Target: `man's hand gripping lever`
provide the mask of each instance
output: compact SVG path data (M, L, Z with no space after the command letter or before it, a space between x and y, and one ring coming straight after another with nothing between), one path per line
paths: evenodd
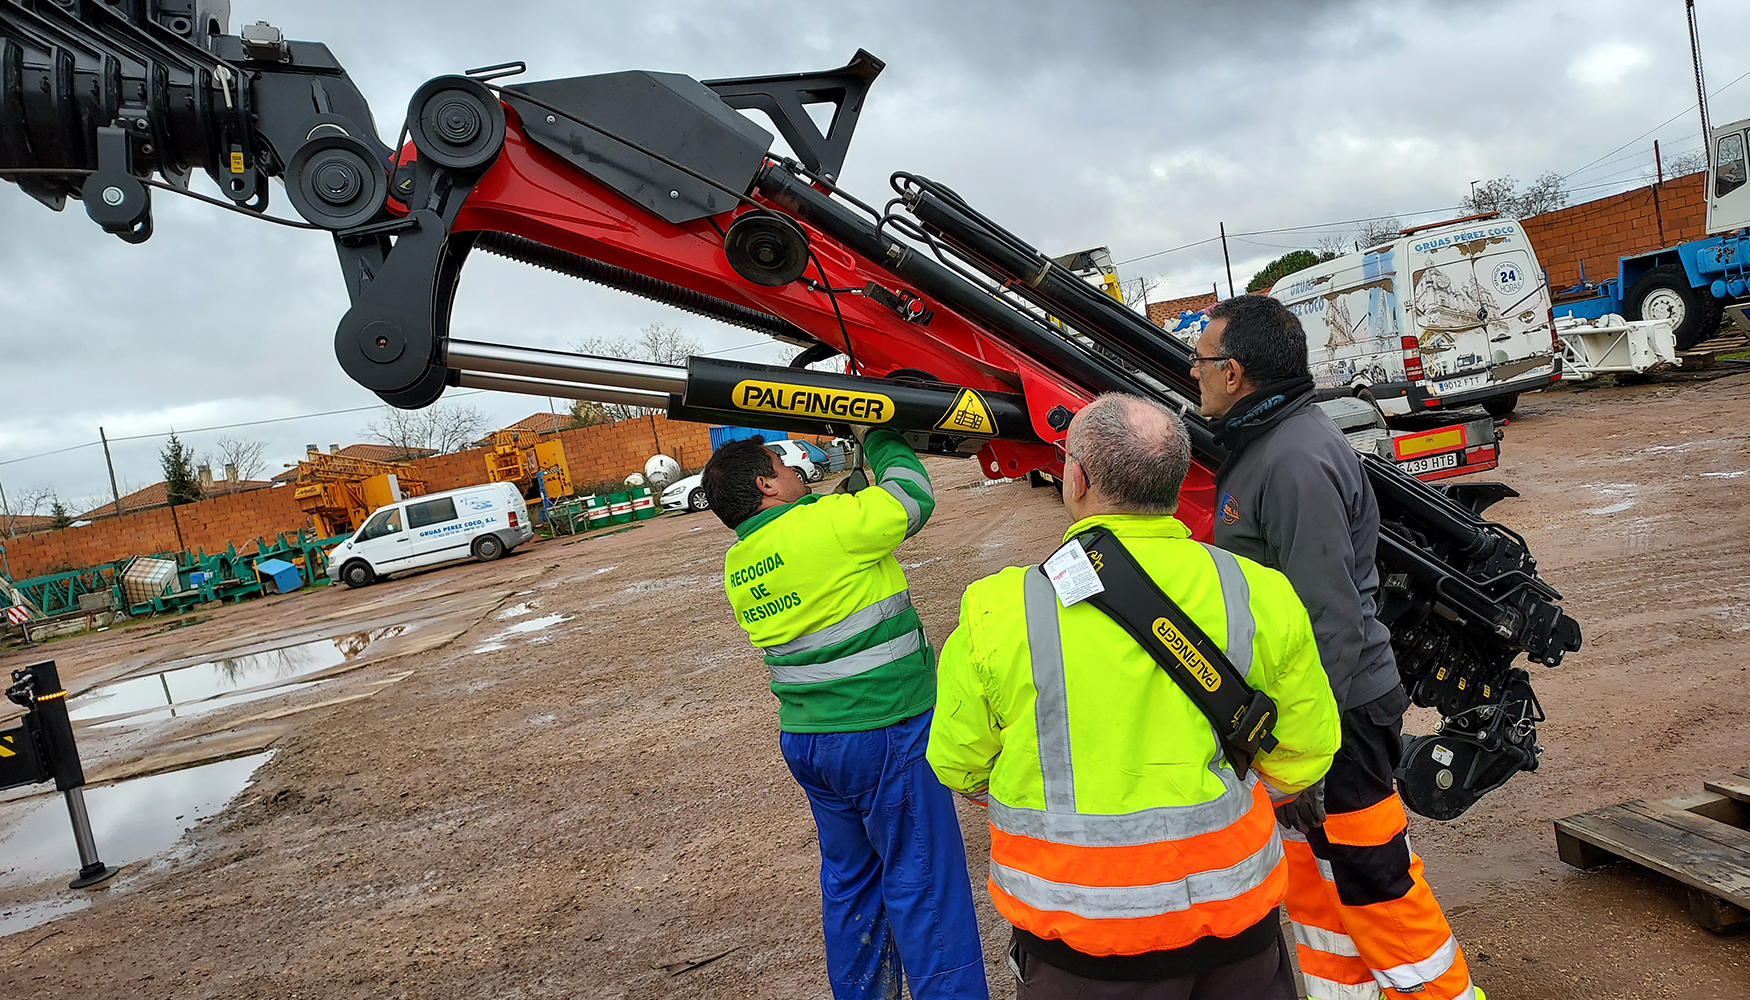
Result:
M416 92L409 106L407 129L418 156L412 165L412 191L405 198L409 211L405 219L336 232L335 239L353 304L337 329L335 348L339 362L348 375L392 405L412 409L431 404L441 395L448 376L441 353L460 267L472 242L472 236L453 237L450 229L469 193L500 153L506 134L504 107L481 82L465 76L445 76L429 81Z

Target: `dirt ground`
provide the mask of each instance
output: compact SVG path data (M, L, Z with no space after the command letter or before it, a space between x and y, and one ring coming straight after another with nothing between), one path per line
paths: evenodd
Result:
M729 614L720 583L721 558L733 536L708 514L666 517L631 530L534 544L497 563L440 569L356 592L335 588L199 612L186 628L148 622L0 655L6 671L52 655L75 697L106 681L317 639L364 635L372 640L313 685L195 716L78 732L93 783L272 748L275 753L231 804L91 893L66 890L67 871L24 886L0 881L0 910L91 904L0 939L0 997L826 997L814 832L803 797L780 760L766 673ZM1716 998L1750 995L1750 936L1714 936L1691 924L1680 887L1621 864L1583 874L1556 860L1551 820L1626 799L1677 796L1750 763L1750 712L1743 703L1750 627L1750 537L1740 493L1750 486L1750 376L1709 382L1549 392L1524 397L1496 475L1522 492L1490 513L1524 534L1585 631L1585 648L1557 669L1531 668L1545 710L1543 762L1451 824L1412 819L1412 839L1491 1000L1657 997ZM972 463L930 460L942 501L929 527L899 552L937 648L954 626L961 590L976 577L1048 554L1066 522L1054 494L1019 483L980 485ZM982 891L988 835L980 815L962 813L995 995L1013 992L1001 957L1008 932ZM0 796L0 839L27 810L54 798L23 789Z

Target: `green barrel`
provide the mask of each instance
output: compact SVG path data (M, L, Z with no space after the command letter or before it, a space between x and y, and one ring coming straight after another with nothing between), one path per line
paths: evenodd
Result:
M631 491L633 517L638 520L654 518L662 512L656 503L656 499L649 487L638 487Z
M594 529L603 527L610 523L610 510L607 498L597 495L591 495L584 498L588 529Z
M608 493L607 498L609 509L609 524L624 524L633 520L633 508L631 494L627 492Z

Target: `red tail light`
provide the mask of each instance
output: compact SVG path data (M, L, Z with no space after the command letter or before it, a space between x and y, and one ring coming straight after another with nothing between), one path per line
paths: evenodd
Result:
M508 513L509 521L509 525L512 529L518 527L518 515L513 511Z
M1400 340L1400 344L1403 351L1405 375L1407 380L1411 382L1417 382L1422 380L1424 376L1422 361L1420 355L1420 344L1418 338L1411 336L1403 336Z

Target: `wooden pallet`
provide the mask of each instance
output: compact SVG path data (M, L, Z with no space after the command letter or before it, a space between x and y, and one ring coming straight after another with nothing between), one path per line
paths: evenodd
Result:
M1750 344L1750 337L1734 330L1694 344L1690 349L1678 352L1678 367L1683 370L1695 370L1711 368L1716 364L1716 355L1741 350Z
M1704 783L1705 792L1666 800L1642 800L1615 805L1554 821L1558 853L1564 863L1588 870L1623 859L1684 883L1692 919L1710 931L1723 932L1750 925L1750 768L1726 778Z

